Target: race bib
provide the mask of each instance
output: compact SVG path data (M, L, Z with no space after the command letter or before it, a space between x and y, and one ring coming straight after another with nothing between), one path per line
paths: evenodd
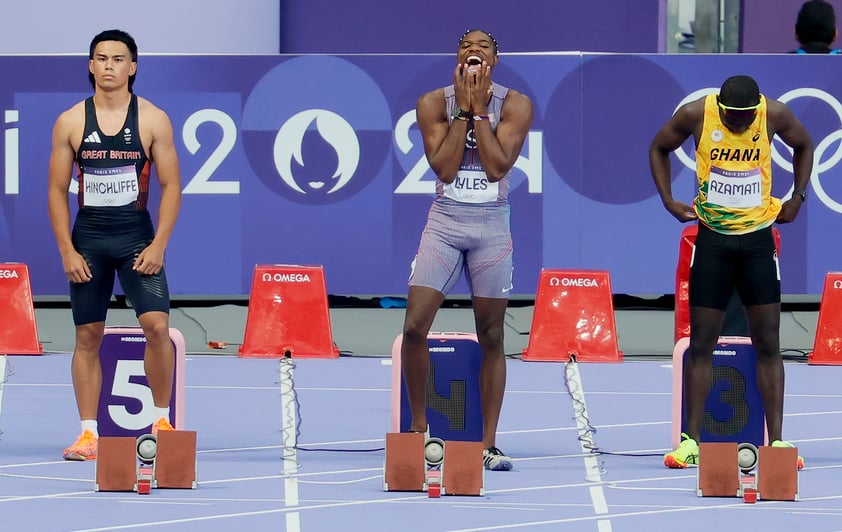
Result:
M84 206L122 206L130 204L137 200L139 193L137 175L134 165L113 168L86 168L83 175L84 193Z
M464 203L488 203L497 201L499 193L499 182L489 182L484 171L468 170L460 170L452 183L445 184L443 194L446 197Z
M760 167L743 171L734 171L711 167L707 199L708 203L729 208L748 208L760 206L762 202L762 177Z

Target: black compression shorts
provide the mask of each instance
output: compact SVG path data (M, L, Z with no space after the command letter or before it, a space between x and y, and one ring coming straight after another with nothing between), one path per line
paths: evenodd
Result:
M122 289L135 310L137 316L152 311L169 312L169 291L163 267L156 275L143 275L132 269L135 260L141 251L150 244L154 236L154 229L148 211L106 210L82 209L73 226L72 239L74 247L85 258L93 278L87 283L70 283L71 306L75 325L105 321L108 305L113 292L115 273L119 278Z
M692 259L689 284L689 305L725 310L735 287L744 305L757 305L781 303L781 288L779 263L771 227L741 235L725 235L712 230L700 223Z

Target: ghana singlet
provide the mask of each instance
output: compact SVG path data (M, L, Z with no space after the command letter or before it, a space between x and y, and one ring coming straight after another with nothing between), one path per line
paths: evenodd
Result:
M771 196L771 140L768 135L767 120L767 101L761 94L757 116L745 132L738 134L731 131L721 122L715 93L705 97L703 127L696 153L698 195L694 201L695 211L701 223L718 233L736 235L749 233L772 225L781 209L780 199Z

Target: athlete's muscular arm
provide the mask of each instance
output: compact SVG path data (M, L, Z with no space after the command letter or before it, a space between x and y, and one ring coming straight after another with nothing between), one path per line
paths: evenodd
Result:
M684 105L677 110L673 116L654 137L649 149L650 170L657 189L665 208L677 219L683 223L697 218L693 208L685 203L675 200L672 195L671 186L670 153L678 149L692 134L698 138L704 115L704 98Z
M138 255L133 268L143 274L157 274L163 266L165 250L177 219L181 202L181 181L177 155L174 144L172 123L166 113L146 101L140 116L140 128L151 130L152 137L149 151L151 160L155 166L162 192L155 236L151 244Z
M60 115L55 124L52 135L52 148L49 162L48 183L48 212L61 257L64 271L70 281L78 283L89 281L92 276L86 260L76 251L72 243L70 227L71 218L68 200L75 155L72 139L76 138L81 139L84 119L83 107L77 105Z
M479 120L474 122L474 126L478 155L489 182L499 181L509 172L516 162L532 122L533 108L531 100L525 95L510 89L502 106L496 133L488 120ZM473 115L487 115L487 105L492 94L491 69L484 61L477 73L475 82L471 83L471 111Z
M767 126L769 130L769 139L776 133L788 145L793 148L793 157L794 191L801 191L806 190L813 168L814 152L813 142L809 134L788 106L775 100L767 100ZM781 210L776 221L780 223L787 223L793 221L796 217L803 201L800 196L794 192L791 198L783 203Z

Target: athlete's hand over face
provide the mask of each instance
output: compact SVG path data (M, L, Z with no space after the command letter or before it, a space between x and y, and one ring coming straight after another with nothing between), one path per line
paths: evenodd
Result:
M471 83L474 76L467 73L468 64L458 64L454 73L454 82L455 102L457 107L464 111L471 111Z
M480 64L470 65L466 63L457 65L454 75L454 83L456 106L465 111L469 111L474 115L486 113L488 102L492 93L491 68L485 60Z
M153 243L148 246L139 254L134 263L133 269L141 274L150 275L154 275L162 270L164 259L164 248Z
M88 265L83 256L74 250L63 256L62 257L63 268L69 281L75 283L84 283L89 281L92 279L92 275Z
M801 207L802 202L801 198L797 196L794 196L782 204L782 207L775 222L782 224L794 221Z
M698 218L693 208L685 203L675 200L664 203L665 208L679 221L683 223L695 220Z
M469 86L471 93L471 112L475 115L483 115L487 113L487 106L492 93L491 68L485 60L479 65L473 65L469 68L475 69L473 74L469 74L470 82Z

